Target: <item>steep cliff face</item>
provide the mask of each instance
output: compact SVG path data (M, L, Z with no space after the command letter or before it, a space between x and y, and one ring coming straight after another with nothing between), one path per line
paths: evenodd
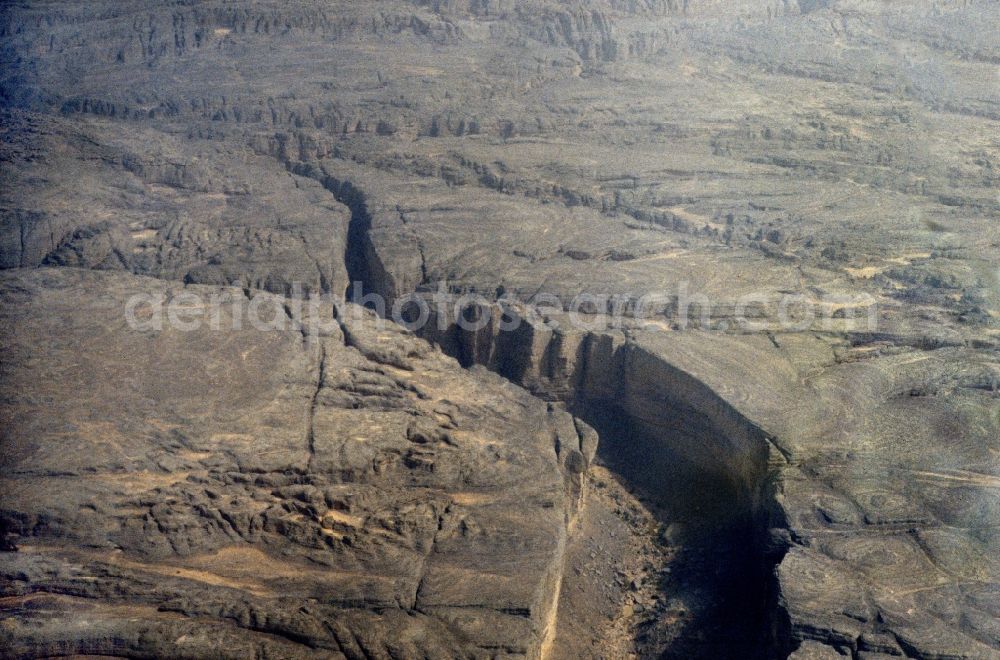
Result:
M989 560L957 536L941 532L941 525L978 526L996 502L966 467L988 457L988 439L995 431L997 363L981 352L982 366L972 367L958 348L914 360L910 350L874 363L862 358L864 347L841 352L838 366L801 380L785 351L806 355L824 342L787 335L773 339L642 330L643 323L625 321L624 331L590 331L571 326L566 314L547 308L544 315L520 305L493 306L490 323L468 330L486 315L482 304L459 323L428 324L426 335L467 364L484 364L544 397L563 400L601 431L604 458L641 487L672 497L676 513L687 499L714 548L726 548L745 580L726 596L741 603L742 615L756 626L756 650L767 644L773 653L786 653L803 642L802 658L821 651L815 642L865 652L900 652L920 656L947 648L970 657L989 657L985 620L968 629L965 641L917 609L943 607L946 589L933 597L950 572L988 571ZM939 434L962 439L964 449L931 450ZM498 325L520 314L524 321L516 332L498 332ZM977 587L963 597L967 607L979 608L983 592ZM947 421L940 413L956 405L964 406L961 421ZM953 479L972 489L960 497L943 484ZM878 619L872 608L893 612L892 618ZM459 310L447 305L449 320L458 319ZM673 480L695 490L677 493ZM915 633L915 625L929 625L926 635ZM733 653L746 633L723 651ZM733 383L732 374L739 373L749 382ZM849 421L838 410L855 410ZM920 475L916 484L904 475Z
M786 461L765 432L699 379L672 364L669 355L635 338L633 330L605 332L574 328L565 315L555 311L542 317L525 306L492 307L488 316L481 305L459 317L459 312L445 322L433 316L420 332L464 364L482 364L546 399L562 401L601 432L603 460L671 512L668 519L692 531L678 544L689 552L717 553L724 558L720 575L693 574L693 579L716 585L716 600L702 605L697 617L704 632L717 646L686 646L683 639L670 645L670 652L738 654L787 654L794 645L786 614L778 604L778 588L773 572L789 545L790 535L778 497L781 482L777 466ZM515 317L523 320L515 331L500 330ZM452 299L444 314L453 314Z
M9 270L10 327L10 369L31 396L10 385L12 482L3 499L9 528L42 546L64 537L87 550L10 554L10 639L26 655L72 647L78 653L205 654L231 644L235 655L483 655L560 653L551 625L566 516L578 506L594 439L557 411L559 401L600 428L605 440L599 460L665 513L609 486L595 504L645 514L595 517L590 523L679 522L664 546L713 556L680 577L660 577L642 629L619 625L615 647L685 657L746 657L749 652L827 656L991 657L997 650L997 467L998 169L996 72L998 15L990 0L732 2L701 0L270 2L4 4L1 10L0 266ZM475 373L420 355L416 339L343 326L326 367L297 353L301 330L247 353L189 335L129 341L75 315L106 308L120 287L154 287L143 275L197 287L235 284L245 297L322 292L381 295L386 315L410 293L509 298L529 319L514 331L457 329L453 309L422 332ZM204 379L178 374L183 392L153 387L110 356L111 370L74 371L73 343L129 346L136 362L168 348L194 370L229 356ZM242 565L271 568L281 577L314 567L336 565L337 581L312 573L285 602ZM101 374L141 388L140 415L86 398ZM330 423L331 454L309 468L305 392ZM470 444L396 422L400 404L410 420L444 424L452 405L462 408ZM483 487L503 502L495 508L456 486L453 479L486 479L495 462L511 480ZM258 388L303 393L269 417L256 419ZM521 490L521 477L542 513L523 519L503 497ZM414 560L440 535L438 573L424 582ZM610 575L606 551L573 537L578 557ZM582 328L560 322L578 294L593 294ZM698 617L682 618L671 594L697 590ZM511 388L476 365L485 366L553 403L552 409ZM486 411L459 398L466 389L510 406ZM247 411L260 432L239 431L227 409ZM230 542L252 544L263 555L222 555ZM644 321L633 308L647 294L658 300ZM134 468L143 473L143 498L129 496ZM74 392L42 391L70 373ZM498 577L522 568L531 578L514 586ZM52 304L66 341L42 319ZM447 381L449 393L428 393L430 375ZM143 620L130 628L117 597ZM164 564L184 572L161 588ZM52 378L28 382L41 359ZM51 629L40 612L50 612L69 633ZM94 470L69 475L70 458ZM561 647L611 654L589 643ZM352 429L385 429L359 439ZM146 552L157 566L135 568ZM267 452L245 448L242 433Z

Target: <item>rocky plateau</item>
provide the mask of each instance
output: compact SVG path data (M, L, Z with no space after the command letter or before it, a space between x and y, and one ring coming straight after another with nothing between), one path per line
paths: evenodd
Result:
M791 658L795 660L1000 658L1000 4L995 0L171 0L43 0L0 4L0 654L5 657L270 658Z

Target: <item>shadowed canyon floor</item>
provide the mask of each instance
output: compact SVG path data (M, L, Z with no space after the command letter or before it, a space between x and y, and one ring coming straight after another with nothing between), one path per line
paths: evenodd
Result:
M10 656L92 655L143 657L417 657L992 658L1000 654L1000 341L1000 7L995 0L472 0L97 2L49 1L0 5L0 642ZM375 294L392 304L441 292L451 307L414 333L350 304L323 302L318 316L303 315L298 296ZM190 331L142 306L137 329L126 321L128 300L142 293L202 321ZM231 323L250 306L272 321L269 332ZM580 294L596 294L577 324L568 303ZM516 331L501 331L500 310L523 317ZM462 328L455 314L492 317L475 329ZM643 319L635 305L656 294Z

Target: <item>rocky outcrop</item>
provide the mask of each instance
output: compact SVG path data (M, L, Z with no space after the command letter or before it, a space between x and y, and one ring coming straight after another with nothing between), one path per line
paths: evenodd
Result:
M853 654L882 653L920 657L989 657L994 651L986 600L995 587L966 577L996 575L989 541L953 529L984 529L996 506L993 478L976 470L988 457L995 428L997 363L992 353L956 348L925 352L911 349L879 359L847 357L806 378L794 362L829 348L821 338L722 336L698 332L650 332L627 320L623 332L590 332L572 327L566 314L508 305L492 307L489 323L477 330L463 329L452 316L447 324L428 323L428 336L468 363L483 363L545 397L568 401L577 413L597 425L607 409L619 410L632 442L641 439L642 449L611 445L610 453L637 451L643 464L634 478L653 490L683 465L709 488L696 497L726 502L714 522L713 534L737 533L740 543L732 549L760 571L746 602L760 609L775 653L807 642L797 657L832 647ZM937 618L949 606L965 613L967 623ZM498 326L517 316L524 320L516 332L500 332ZM961 421L946 419L956 405L963 410ZM852 422L843 417L844 406L856 412ZM952 439L946 449L937 444L941 436ZM732 374L742 374L743 383L733 383Z
M259 292L249 301L238 291L174 284L123 274L61 269L9 271L3 276L4 452L2 523L8 549L1 563L5 647L14 658L56 654L298 657L537 656L551 629L567 527L579 508L583 474L594 454L594 433L583 424L487 372L468 373L426 343L391 325L380 328L371 314L350 306L284 316L289 300ZM135 328L125 322L130 296L163 297L190 323L200 301L219 300L199 328L156 327L153 304L136 305ZM234 318L277 313L263 329L232 327Z
M350 212L311 180L290 178L284 169L245 150L209 147L192 158L187 140L155 134L125 136L98 126L77 135L66 121L9 113L7 130L18 137L4 144L4 161L25 166L13 169L3 191L4 218L0 230L0 265L6 267L65 266L117 270L196 283L243 286L289 295L296 283L300 293L344 291L348 283L344 260ZM31 181L49 191L40 197Z
M996 134L997 15L989 1L478 1L223 3L207 0L173 7L140 2L8 4L0 8L1 59L0 267L27 271L5 274L5 412L3 510L9 531L5 639L21 654L237 655L518 655L560 650L547 644L566 520L577 509L595 438L557 410L560 403L602 429L602 460L625 481L675 507L658 515L672 550L719 555L689 577L706 596L689 620L669 599L686 585L664 577L649 629L622 624L615 648L678 656L988 657L997 653L997 316L997 148L982 136ZM238 333L127 333L95 312L120 305L125 284L150 293L233 285L246 304L297 291L381 295L386 315L410 294L482 295L458 306L473 317L500 298L539 314L509 333L494 321L473 332L437 315L423 334L476 373L466 374L407 335L343 317L320 342L303 326L253 339ZM578 293L604 296L586 303L581 328L566 322ZM485 366L552 402L552 410L482 370ZM275 319L298 318L290 298ZM470 436L446 427L454 413ZM635 306L653 295L644 319Z

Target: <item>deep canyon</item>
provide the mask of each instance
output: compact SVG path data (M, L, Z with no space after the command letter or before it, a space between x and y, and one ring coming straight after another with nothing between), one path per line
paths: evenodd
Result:
M1000 60L1000 6L993 0L478 0L77 2L53 0L0 5L0 643L5 657L279 658L992 658L1000 654Z

